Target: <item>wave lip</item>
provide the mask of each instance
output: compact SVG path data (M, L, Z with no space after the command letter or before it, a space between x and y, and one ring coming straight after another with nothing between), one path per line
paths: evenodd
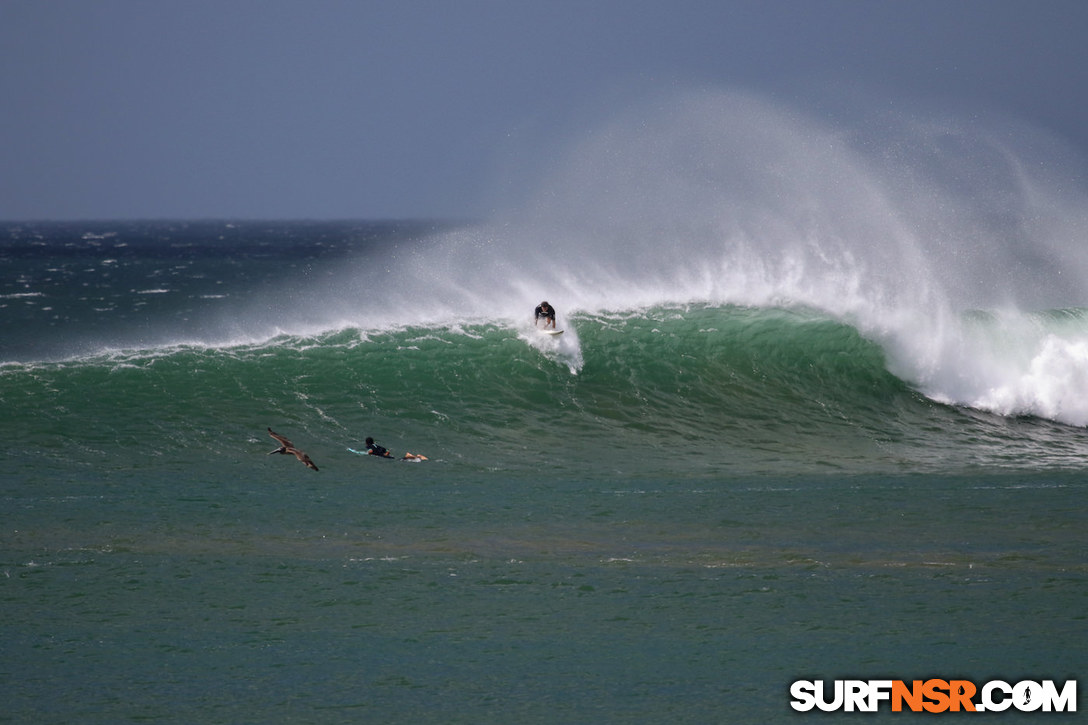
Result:
M967 313L957 328L959 336L946 344L940 367L919 384L934 399L988 411L1005 416L1036 416L1076 426L1088 425L1088 401L1083 394L1088 388L1088 309L1074 308L1028 313L1013 311Z
M572 315L565 320L566 331L576 331L582 366L572 372L570 359L527 327L498 322L376 330L351 328L305 337L286 335L264 342L226 347L188 346L121 351L60 362L7 365L0 369L0 398L14 404L11 415L26 424L10 436L13 456L28 460L80 459L88 466L125 467L152 459L186 466L195 446L215 458L247 465L246 450L262 448L264 426L277 421L335 469L336 455L371 434L396 448L424 450L432 460L495 471L529 468L545 464L574 472L584 469L672 476L778 473L948 470L959 466L1064 467L1088 454L1078 429L1029 418L1006 418L937 403L889 370L885 349L852 326L812 309L687 305ZM1078 328L1065 316L1057 324Z

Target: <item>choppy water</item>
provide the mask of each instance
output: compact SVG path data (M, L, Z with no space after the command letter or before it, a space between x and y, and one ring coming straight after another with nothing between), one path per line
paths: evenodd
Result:
M1001 186L1002 214L958 196L975 213L949 218L928 204L939 183L910 198L868 159L826 145L762 108L740 116L711 104L730 134L706 131L704 103L677 130L653 119L596 136L543 190L527 221L464 225L384 223L164 223L8 224L0 248L0 434L0 628L0 720L15 722L496 722L780 722L802 717L789 708L789 684L798 679L866 678L1077 679L1086 669L1085 459L1088 448L1088 335L1081 246L1041 232L1077 229L1076 215L1030 216L1042 199ZM540 337L526 317L543 296L560 310L561 338ZM368 434L395 452L426 453L427 463L409 464L355 456ZM319 473L272 451L269 425L309 453ZM645 132L679 141L620 155Z

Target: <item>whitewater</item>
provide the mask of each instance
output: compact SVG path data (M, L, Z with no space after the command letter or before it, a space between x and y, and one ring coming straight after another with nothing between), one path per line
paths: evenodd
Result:
M569 141L522 200L482 220L3 222L0 226L0 433L5 441L0 470L0 630L7 644L0 694L10 721L243 723L248 722L794 722L787 695L792 680L857 678L1076 679L1084 669L1085 533L1084 462L1088 456L1088 259L1085 190L1059 143L1029 128L948 117L818 119L744 92L697 91L629 109ZM409 449L430 459L413 466L355 455L368 435L398 455ZM273 450L267 427L288 437L318 464L318 473ZM544 298L557 308L562 337L541 336L530 316Z
M186 326L155 318L142 333L157 344L180 342L221 345L350 328L365 331L484 322L521 326L539 298L550 298L563 315L623 313L665 305L701 304L815 310L852 327L884 350L889 370L933 400L1011 416L1031 415L1079 426L1088 424L1088 343L1083 294L1088 273L1083 196L1072 187L1055 149L1016 141L1008 128L966 127L951 120L885 124L879 144L863 129L829 129L762 100L737 94L699 94L613 122L567 150L523 207L491 221L427 234L414 227L411 243L390 243L332 267L318 265L267 283L276 290L232 300L228 315L216 314ZM4 295L6 309L34 302L41 292L12 280ZM563 354L573 374L583 365L575 325L563 339ZM88 342L104 346L134 343L122 334ZM147 279L144 298L164 293ZM18 350L6 345L5 359L21 359Z

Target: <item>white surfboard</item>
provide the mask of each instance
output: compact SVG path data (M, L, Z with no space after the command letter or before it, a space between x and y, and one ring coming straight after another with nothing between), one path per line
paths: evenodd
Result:
M554 337L563 334L564 330L538 330L542 334L552 336Z

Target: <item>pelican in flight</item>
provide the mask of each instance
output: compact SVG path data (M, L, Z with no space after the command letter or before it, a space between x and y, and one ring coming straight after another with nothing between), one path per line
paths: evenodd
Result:
M270 436L280 443L280 447L270 452L269 455L277 454L291 454L308 467L318 472L318 468L305 452L294 447L290 440L283 436L276 433L269 427L268 430Z

